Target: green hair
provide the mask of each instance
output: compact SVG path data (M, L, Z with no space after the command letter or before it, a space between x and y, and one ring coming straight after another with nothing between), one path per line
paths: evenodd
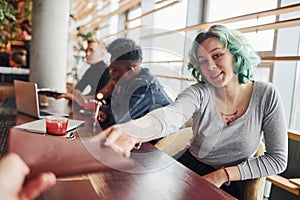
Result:
M194 78L199 82L204 82L205 78L201 72L200 67L197 56L198 49L202 42L209 38L217 38L223 46L231 52L234 58L234 65L233 69L235 74L238 75L238 79L240 84L244 84L249 82L253 77L253 73L254 69L260 62L260 58L252 47L241 33L237 31L228 29L228 28L222 25L212 25L207 32L202 32L197 35L192 44L192 47L189 53L189 58L188 69L190 69Z

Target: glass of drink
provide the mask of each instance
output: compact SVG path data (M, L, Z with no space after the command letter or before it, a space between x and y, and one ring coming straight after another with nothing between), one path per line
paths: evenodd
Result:
M48 134L57 135L65 135L67 131L68 122L68 118L67 118L60 116L48 116L46 119L46 131Z
M83 107L85 112L94 112L96 109L98 105L98 100L94 99L88 99L86 100L85 101Z

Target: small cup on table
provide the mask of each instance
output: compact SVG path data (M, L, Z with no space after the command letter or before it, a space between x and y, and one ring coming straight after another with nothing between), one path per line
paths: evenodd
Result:
M85 112L94 112L96 109L98 105L98 100L94 99L88 99L86 100L85 101L83 107Z
M47 134L56 135L66 135L67 131L68 122L68 118L67 118L60 116L48 116L46 119L46 130Z

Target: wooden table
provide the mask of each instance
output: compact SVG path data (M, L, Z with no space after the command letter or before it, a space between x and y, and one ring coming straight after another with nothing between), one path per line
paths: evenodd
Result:
M145 200L168 199L172 200L205 199L235 199L222 190L216 187L166 154L156 149L150 144L147 143L142 146L142 149L133 153L134 156L140 153L151 152L155 151L155 156L138 156L137 162L151 170L140 171L137 173L133 172L119 171L115 169L111 169L88 174L80 174L77 176L59 178L55 187L41 195L38 199L53 199L57 200L72 199L87 199L91 200L96 199L109 199L116 200L120 199L129 200ZM90 117L78 114L73 108L73 116L86 120L85 125L78 130L81 134L85 131L91 134L98 132L99 130L95 129L89 121ZM21 114L17 114L17 124L23 123L34 119Z

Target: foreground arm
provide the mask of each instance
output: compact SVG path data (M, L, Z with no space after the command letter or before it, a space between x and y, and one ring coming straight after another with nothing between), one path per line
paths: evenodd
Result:
M165 107L156 109L143 117L128 122L123 124L118 124L110 127L100 133L99 136L95 136L92 140L99 141L101 137L100 134L106 134L107 139L105 144L112 147L118 152L129 157L130 151L134 148L135 144L148 141L162 137L172 133L178 129L191 117L197 106L199 106L199 94L195 88L193 88L188 90L184 93L179 96L176 101Z
M35 199L43 192L55 185L56 181L55 175L49 172L47 173L43 173L38 176L37 177L26 182L25 181L26 176L29 174L29 168L17 154L10 153L1 159L0 164L0 193L2 198L8 200L13 200L18 199L22 200Z
M130 157L130 152L137 144L148 141L158 138L161 134L161 125L159 121L154 117L148 115L139 119L130 121L126 123L122 124L117 124L109 127L96 136L92 138L92 141L100 142L102 138L102 134L105 134L106 138L104 145L109 146L113 149L118 153L126 157Z

